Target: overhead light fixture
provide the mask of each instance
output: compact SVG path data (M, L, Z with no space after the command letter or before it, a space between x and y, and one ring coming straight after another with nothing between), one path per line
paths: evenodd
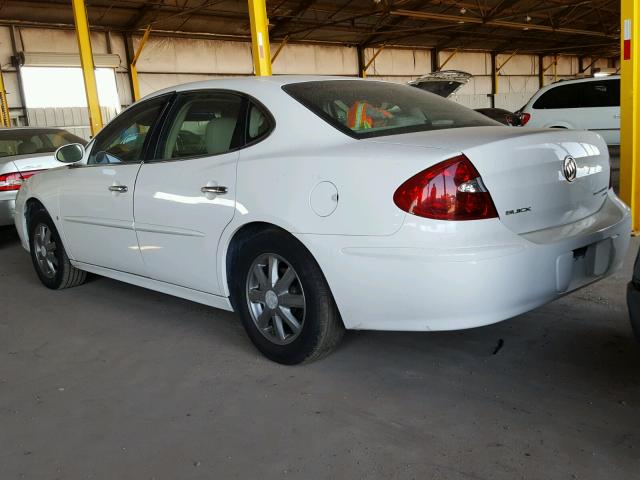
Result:
M460 14L464 15L464 13L465 15L467 11L465 7L462 7L460 10Z
M528 14L525 18L525 20L528 24L532 19L533 18L529 15Z

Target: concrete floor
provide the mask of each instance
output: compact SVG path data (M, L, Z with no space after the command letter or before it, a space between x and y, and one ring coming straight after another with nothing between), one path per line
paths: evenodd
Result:
M254 478L351 479L621 479L637 478L640 467L640 346L633 341L624 302L625 286L630 277L632 254L628 257L624 271L600 283L513 320L474 330L444 333L350 333L338 351L325 360L303 367L284 367L265 360L252 347L234 315L96 276L82 287L55 293L40 286L26 253L20 249L15 234L4 231L0 243L0 479L250 479Z

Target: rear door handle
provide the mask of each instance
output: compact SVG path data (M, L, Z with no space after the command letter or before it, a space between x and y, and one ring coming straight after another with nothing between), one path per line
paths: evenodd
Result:
M108 190L112 192L119 193L125 193L128 191L128 187L123 185L113 185L108 187Z
M228 193L228 188L225 186L214 185L216 186L205 186L201 188L201 192L205 194L223 195L224 194Z

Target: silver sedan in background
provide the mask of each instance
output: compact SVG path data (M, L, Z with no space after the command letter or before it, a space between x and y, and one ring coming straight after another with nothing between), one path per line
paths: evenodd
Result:
M84 145L86 141L72 134L65 130L52 128L37 128L25 127L21 128L0 129L0 227L4 226L13 225L13 219L16 195L24 180L41 171L60 166L54 157L55 150L61 146L71 143L80 143Z

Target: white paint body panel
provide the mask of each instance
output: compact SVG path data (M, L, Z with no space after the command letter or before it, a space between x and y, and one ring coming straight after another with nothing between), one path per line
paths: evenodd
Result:
M520 314L552 301L569 292L605 277L620 267L630 240L630 224L627 208L610 191L605 204L599 213L572 224L521 236L508 229L498 220L463 222L430 221L416 217L408 218L400 231L391 237L350 237L315 235L300 236L323 268L347 328L353 329L400 330L422 331L463 329L494 323ZM592 252L588 251L584 260L574 261L573 251L602 241L612 241L606 260L606 270L597 275L591 270ZM562 264L567 255L570 261Z
M517 315L612 273L621 263L629 241L630 223L628 210L609 188L609 164L606 146L597 133L485 127L446 130L355 140L334 129L282 91L283 84L319 77L276 77L217 80L177 87L178 91L212 88L238 90L259 99L274 115L277 125L269 137L232 155L143 165L136 181L132 219L128 204L101 197L105 179L95 180L91 188L79 183L77 172L99 171L99 167L50 171L26 182L18 197L16 223L26 249L25 203L32 198L41 202L55 220L74 262L87 239L87 230L59 220L70 214L132 223L133 229L102 228L91 233L94 246L100 238L100 252L75 264L88 270L203 303L229 308L226 256L234 234L245 225L256 222L270 223L291 233L314 255L327 279L347 328L394 330L449 330L485 325ZM475 164L493 198L501 218L462 222L434 221L404 213L391 200L398 186L418 172L462 152ZM197 189L209 181L230 187L224 202L208 202ZM137 233L141 252L133 247L126 262L142 266L138 273L121 264L123 247L129 247L121 232ZM579 178L570 185L562 176L563 159L571 153L579 165ZM506 217L505 210L521 208L525 199L532 208L530 215ZM337 190L335 209L327 208L335 190L315 187L328 182ZM61 191L70 193L61 203Z
M235 212L235 188L238 151L226 154L196 159L143 164L138 177L135 194L135 226L147 276L162 281L212 294L220 294L219 282L215 279L217 270L217 253L218 241ZM228 193L220 196L204 195L201 191L202 186L227 186Z
M66 239L65 246L70 257L81 262L107 267L129 273L142 275L146 273L138 245L134 224L134 188L140 164L117 164L115 165L100 165L67 168L59 174L61 187L57 195L60 205L62 228ZM129 191L122 193L109 191L110 186L126 186Z
M9 158L13 163L18 171L23 172L38 170L43 170L60 167L60 163L55 160L53 153L41 153L39 154L29 154L13 156Z

